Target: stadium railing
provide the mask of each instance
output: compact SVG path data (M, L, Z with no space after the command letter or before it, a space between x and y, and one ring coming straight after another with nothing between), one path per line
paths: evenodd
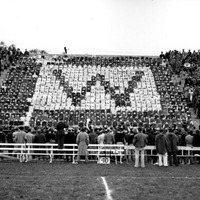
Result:
M58 144L54 144L44 143L45 144L31 143L20 144L12 143L0 143L0 158L8 158L19 159L21 163L22 162L27 161L25 162L30 161L29 156L48 156L50 163L52 163L54 156L72 156L72 163L76 163L76 158L78 151L78 145L76 144L64 144L63 149L58 149ZM135 150L134 146L125 145L107 144L102 145L96 144L91 144L88 146L88 150L89 156L96 156L97 158L102 157L114 157L115 162L117 165L118 161L122 164L123 160L123 157L127 155L128 150ZM194 147L178 146L178 157L192 157L190 156L196 157L200 156L200 147ZM158 156L155 152L156 149L155 146L147 146L146 145L145 150L149 150L144 154L147 156ZM16 157L11 157L15 155Z

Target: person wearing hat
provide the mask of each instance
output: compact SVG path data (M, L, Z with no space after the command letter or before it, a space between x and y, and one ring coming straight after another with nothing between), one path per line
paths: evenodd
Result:
M161 166L166 166L164 167L168 166L167 155L167 144L165 136L163 130L161 129L159 133L155 136L155 143L156 149L158 156L158 165Z
M85 126L84 129L83 127L78 135L77 134L76 142L78 146L77 162L77 163L80 162L80 156L85 156L85 161L88 162L88 150L87 150L89 143L89 137L86 131L86 130Z

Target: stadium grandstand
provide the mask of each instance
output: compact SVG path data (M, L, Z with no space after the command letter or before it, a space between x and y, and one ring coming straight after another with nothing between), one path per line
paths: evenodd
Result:
M13 46L8 48L5 46L1 45L0 53L1 59L0 117L0 122L1 130L5 133L6 137L10 137L16 128L23 126L26 131L39 132L47 133L52 131L56 135L56 126L61 118L76 134L80 128L86 127L88 133L95 132L99 134L104 131L110 131L114 132L122 126L126 134L134 133L134 129L141 128L154 139L156 135L151 132L155 132L172 128L180 138L185 131L193 131L195 134L199 129L199 114L200 110L199 103L199 72L200 52L186 52L170 51L157 57L139 56L108 56L76 55L53 55L29 52L26 51L24 54ZM150 138L149 145L155 144ZM13 142L12 138L4 140Z

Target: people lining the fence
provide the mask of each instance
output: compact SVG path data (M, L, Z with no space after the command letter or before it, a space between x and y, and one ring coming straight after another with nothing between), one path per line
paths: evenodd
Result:
M168 154L169 163L170 167L173 163L172 160L174 160L174 164L178 167L178 164L191 164L195 163L195 161L199 162L199 157L196 158L191 155L199 154L199 152L188 152L190 153L189 157L187 150L183 156L185 158L182 163L182 157L179 158L178 146L192 146L196 147L199 146L199 130L191 131L191 126L188 126L184 129L176 129L176 126L163 129L152 129L155 135L154 140L154 146L156 147L156 151L153 156L158 161L158 166L167 166L166 161L166 149ZM148 139L151 139L151 134L142 127L137 128L133 127L126 127L125 125L123 130L120 123L114 132L110 132L110 128L106 127L94 127L93 133L95 137L91 137L91 130L84 129L84 138L88 134L88 144L92 140L92 144L98 144L97 136L101 136L99 140L102 150L109 140L112 144L117 144L118 138L117 140L113 140L117 134L121 134L120 136L123 138L124 142L120 142L120 144L129 145L135 145L135 151L125 151L124 154L123 161L130 162L130 163L135 162L135 167L139 166L138 163L138 156L137 152L138 148L142 148L148 144ZM57 139L56 134L57 130L49 128L45 129L38 129L36 128L31 130L31 134L29 129L20 126L19 128L15 128L13 135L14 137L14 141L20 140L20 144L28 141L29 135L31 136L34 148L34 143L45 143L47 137L51 138L52 142L57 144ZM77 139L79 145L79 138L76 137L82 129L72 128L70 127L65 133L65 137L64 144L75 144ZM35 153L41 153L45 156L40 156L34 155L32 159L47 159L50 152L42 151L35 151ZM142 142L143 146L139 146L136 139L138 134L145 135ZM72 157L63 157L61 159L72 162ZM144 155L142 152L142 167L144 167L143 156ZM98 160L99 155L92 159ZM165 140L167 145L164 149ZM135 153L136 158L132 157L132 160L131 158ZM124 133L128 134L124 137L123 135ZM109 139L104 136L109 135ZM49 137L49 134L52 134L52 137ZM161 157L164 160L161 163ZM23 132L28 129L27 133ZM147 159L146 162L151 162ZM41 146L40 149L45 147ZM147 134L143 134L144 131ZM6 139L8 136L6 134ZM88 145L84 146L87 147Z

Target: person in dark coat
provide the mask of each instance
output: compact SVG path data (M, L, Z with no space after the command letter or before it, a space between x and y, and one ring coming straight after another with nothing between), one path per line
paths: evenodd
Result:
M75 144L76 142L76 137L74 131L74 129L70 128L69 127L68 132L67 130L64 138L64 144ZM66 159L67 163L68 161L72 161L72 156L68 156L67 154ZM73 147L71 146L66 147L69 149L73 149ZM69 152L68 150L66 153L72 153L72 151Z
M4 129L0 128L0 143L5 143L6 141L6 137L4 133L3 134L3 130ZM3 145L2 147L4 147ZM0 152L2 152L1 150ZM1 157L0 159L1 161ZM1 147L1 146L0 145L0 147Z
M60 118L60 120L57 125L56 127L57 131L57 137L58 145L58 149L63 149L65 134L65 130L64 132L65 127L67 130L68 126L64 123L62 118Z
M200 131L198 130L196 130L194 135L193 142L193 147L200 147ZM199 151L194 152L196 151L192 152L195 154L199 154ZM199 163L200 165L200 157L197 158Z
M160 166L168 166L167 157L167 145L166 138L162 129L161 128L160 133L157 134L155 138L155 143L156 149L158 156L159 159L158 164Z
M44 133L39 129L38 128L37 133L34 138L34 141L32 142L37 143L46 143L46 138ZM38 150L34 153L39 153L44 154L44 151L38 151ZM44 159L44 156L43 155L39 155L38 157L39 159L42 158ZM35 148L46 148L43 146L38 146Z
M167 150L169 161L169 165L172 166L172 155L173 157L173 158L175 166L178 166L178 161L177 157L178 145L177 147L178 143L178 138L176 134L174 133L172 129L171 130L170 128L168 133L166 133Z

